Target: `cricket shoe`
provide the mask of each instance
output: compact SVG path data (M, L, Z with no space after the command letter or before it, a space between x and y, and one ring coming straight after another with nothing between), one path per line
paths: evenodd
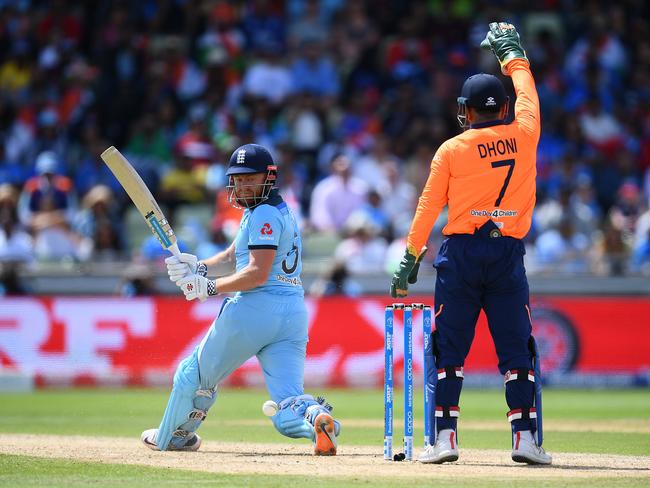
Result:
M321 456L335 456L337 452L336 428L336 424L332 416L328 413L321 413L314 419L315 442L314 451L314 455Z
M167 449L169 451L197 451L202 443L202 439L195 433L187 436L182 446L175 446L170 442ZM156 438L158 431L157 427L143 431L141 435L141 440L145 446L153 450L158 451L160 450L156 443Z
M519 431L513 434L513 441L512 460L521 463L525 463L533 465L537 464L544 465L549 465L552 463L552 459L551 455L547 454L541 446L538 446L531 432L532 431Z
M437 433L436 441L434 445L427 445L422 453L419 455L418 460L422 463L428 463L441 464L447 462L452 462L458 460L459 456L459 452L456 433L454 429L444 429Z

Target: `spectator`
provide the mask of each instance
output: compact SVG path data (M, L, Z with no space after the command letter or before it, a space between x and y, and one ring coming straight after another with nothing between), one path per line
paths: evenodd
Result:
M187 131L181 135L176 143L175 148L176 152L189 159L192 167L208 166L213 162L215 155L215 149L209 133L207 106L203 105L196 105L191 108L189 115L189 127Z
M417 193L415 187L406 180L403 170L394 160L389 160L384 165L384 170L386 178L385 185L379 186L379 192L382 197L382 207L389 220L389 223L392 235L404 235L408 232L410 223L408 220L403 218L404 215L413 213L416 206Z
M366 184L361 180L351 175L351 161L347 156L338 154L331 160L331 168L332 174L319 182L313 190L310 207L310 222L318 231L337 232L342 230L347 220L353 212L363 205L367 191Z
M26 196L42 175L32 167L40 154L52 151L57 161L56 180L71 179L62 225L73 220L75 194L82 198L97 184L111 187L121 216L131 201L98 156L111 143L122 148L155 195L178 149L192 158L192 165L210 167L210 189L219 199L222 156L247 139L292 151L291 200L305 215L332 214L327 208L312 209L315 187L328 172L333 152L350 156L354 175L378 191L397 236L412 205L407 181L417 189L423 187L436 146L456 133L454 93L467 74L487 59L469 47L469 39L484 35L486 18L501 15L504 6L485 4L480 16L472 15L470 2L381 2L381 8L364 0L319 0L277 2L272 0L188 2L99 2L97 10L58 0L48 2L22 2L20 8L2 8L5 29L0 39L4 56L0 63L0 182L26 189L19 201L19 217L30 219ZM643 1L592 5L586 11L580 2L564 3L561 10L546 7L541 18L532 6L518 5L517 12L521 24L538 33L528 52L536 75L544 125L538 151L538 186L541 217L540 235L558 225L565 211L577 233L588 238L592 255L603 245L604 215L626 230L621 234L626 248L637 250L647 233L639 225L650 190L650 130L647 121L648 91L648 19ZM340 185L333 204L337 225L326 220L325 227L336 232L351 213L343 207L358 208L365 200L365 191L352 191L357 184ZM621 200L618 189L628 181L634 181L645 196L636 210ZM526 241L534 250L538 233L531 232ZM620 270L638 270L628 262L615 265ZM38 222L54 221L54 213ZM63 233L76 241L69 228Z
M261 98L276 106L282 103L293 91L293 84L290 70L286 67L283 59L281 55L281 47L277 44L269 42L269 45L264 45L261 49L257 58L245 73L243 81L243 91L244 95L254 98Z
M293 21L289 27L289 45L291 50L295 50L307 40L313 40L323 43L327 41L329 30L323 15L321 15L321 4L320 0L306 0L303 6L303 10L298 18Z
M536 240L536 258L541 270L562 273L585 273L590 269L586 254L589 244L587 237L576 232L572 220L564 216L558 223L542 233Z
M397 162L397 157L392 153L391 148L390 140L385 134L378 134L375 138L368 152L358 158L353 166L353 175L364 180L367 184L375 188L384 188L389 186L388 179L388 174L391 170L386 167Z
M206 79L205 74L191 57L186 55L187 46L183 38L172 36L165 39L163 48L162 57L166 65L167 80L173 84L176 96L181 100L186 102L190 102L200 97L206 89Z
M7 160L4 143L0 140L0 184L8 183L15 186L22 186L27 179L28 175L28 171L26 167L18 162Z
M205 259L225 250L229 246L230 242L224 231L223 225L217 217L211 221L209 238L202 242L200 242L196 249L196 254L199 259Z
M243 16L243 28L247 39L248 49L252 51L268 49L271 45L278 53L284 50L286 39L286 28L285 19L270 0L253 0L248 3L248 7Z
M350 216L348 220L353 222L359 220L369 223L378 236L388 240L392 239L392 231L391 222L385 208L383 199L380 193L374 189L370 189L366 195L366 200L359 209L355 210Z
M605 112L599 99L595 98L591 98L587 103L586 110L580 117L580 124L586 140L596 148L608 156L614 157L616 153L623 146L623 131L620 122L611 114Z
M630 243L633 238L636 227L637 221L646 209L642 199L642 195L638 186L634 181L627 181L622 184L617 193L617 200L610 210L608 218L613 226L622 232L624 239Z
M325 274L314 282L309 290L309 295L316 297L334 296L339 295L350 297L356 297L362 295L362 288L360 284L351 277L345 262L335 261Z
M0 89L4 92L18 95L27 90L32 80L32 66L29 57L29 45L25 42L15 42L13 46L8 58L0 67Z
M125 152L145 158L153 159L159 165L169 164L172 159L172 149L170 144L168 135L160 125L156 117L151 114L145 114L135 126L134 132ZM190 144L190 136L186 134L182 144L186 145ZM211 154L208 153L208 159Z
M387 247L386 241L378 235L380 230L365 214L358 213L350 216L345 226L346 238L338 244L334 252L334 259L339 262L344 262L351 275L360 274L377 273L383 270Z
M19 204L19 213L21 221L30 228L33 224L33 219L47 213L60 213L63 221L71 221L76 210L76 198L72 182L69 178L59 173L57 156L53 152L47 151L39 154L36 164L37 175L26 182Z
M324 141L326 129L319 106L318 98L307 92L296 94L295 100L287 111L287 121L289 125L289 141L298 158L306 169L306 177L309 182L315 181L319 175L317 160L318 152Z
M18 196L18 192L14 187L9 184L2 184L0 187L0 261L16 262L19 261L31 261L34 256L33 242L31 237L19 222L17 208Z
M305 37L300 46L300 54L294 61L291 68L292 84L294 91L303 92L307 92L320 98L333 99L338 96L340 87L338 74L334 64L324 51L322 41L315 37Z
M123 240L124 233L119 217L112 192L107 186L99 185L92 188L85 196L82 201L82 208L76 217L74 224L75 231L83 238L80 255L83 260L91 260L116 261L121 257L125 247Z
M198 169L194 167L194 153L186 146L175 156L175 166L168 172L164 176L161 182L160 195L161 202L168 206L172 214L177 206L183 204L193 204L205 202L207 198L207 195L204 178L204 173Z
M231 59L236 59L241 55L245 48L246 40L244 34L237 25L238 21L236 7L232 5L226 0L217 0L214 5L207 19L208 25L205 31L198 40L198 45L201 50L203 56L204 62L219 49L224 50L224 55Z
M606 222L603 226L601 237L598 239L594 247L594 270L596 274L611 276L618 276L622 275L626 272L628 267L627 262L629 258L629 250L625 243L622 231L614 226L610 222Z

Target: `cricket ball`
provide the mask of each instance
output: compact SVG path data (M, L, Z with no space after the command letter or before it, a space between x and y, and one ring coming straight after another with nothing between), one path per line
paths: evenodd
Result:
M262 411L266 416L271 417L275 415L279 409L278 404L271 400L265 401L262 407Z

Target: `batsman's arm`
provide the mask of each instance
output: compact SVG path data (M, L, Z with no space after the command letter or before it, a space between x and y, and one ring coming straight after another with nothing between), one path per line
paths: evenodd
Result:
M216 288L219 293L225 293L250 290L262 285L267 281L272 268L276 253L276 249L255 249L249 251L249 264L239 271L231 275L218 278L215 280Z
M420 197L413 221L407 239L407 248L411 254L418 257L424 249L432 229L442 209L447 203L447 195L450 175L447 143L443 143L436 153L431 163L429 176Z

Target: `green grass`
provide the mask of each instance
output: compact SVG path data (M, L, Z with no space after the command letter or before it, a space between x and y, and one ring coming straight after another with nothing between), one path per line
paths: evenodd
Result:
M167 401L168 390L106 389L75 390L48 390L27 394L2 394L0 405L0 432L89 435L134 437L146 428L157 426ZM544 395L544 418L548 424L569 420L607 423L608 419L650 419L650 394L645 390L547 390ZM232 441L273 442L283 443L287 440L276 433L270 422L265 424L260 405L268 398L262 390L224 389L200 431L205 438ZM510 447L509 426L505 417L506 409L503 392L499 390L467 390L462 394L459 432L465 448L506 449ZM335 406L334 415L345 420L374 420L379 423L376 428L344 422L341 442L356 445L381 445L383 436L381 424L383 417L382 392L377 390L334 390L325 392L328 401ZM570 432L547 432L545 445L554 452L615 452L633 455L650 455L650 435L625 433L624 437L615 432L583 432L578 435ZM462 423L464 419L475 421L502 421L504 426L500 430L469 431L463 432ZM401 399L399 395L394 416L396 433L400 434L402 426ZM415 419L422 420L422 404L417 402L415 408ZM240 420L258 420L263 425L240 425ZM416 428L416 438L421 437L421 431Z
M374 488L393 487L397 485L431 487L433 483L436 488L481 487L544 487L567 486L597 488L620 487L640 487L647 486L647 478L607 478L565 480L542 481L520 478L512 480L494 480L465 478L461 480L436 478L434 483L430 480L414 478L389 479L385 478L357 478L311 477L307 480L301 476L267 476L215 474L127 465L94 463L45 459L33 457L0 455L0 486L65 488L77 486L110 487L173 486L184 486L273 487L302 486L307 487L370 486Z
M158 425L168 397L168 390L114 389L76 389L72 390L47 390L24 394L0 394L0 433L18 433L137 437L142 430ZM177 471L168 469L32 458L0 455L0 486L140 486L145 478L151 485L180 486L191 480L191 485L236 486L285 486L293 484L308 486L395 486L395 480L362 478L336 479L287 476L222 475ZM551 452L605 453L650 456L650 434L643 433L593 432L552 431L552 427L566 420L605 426L612 420L642 421L647 428L650 417L650 395L647 390L549 390L544 393L544 416L549 428L545 437L545 447ZM261 413L261 406L268 396L260 390L224 389L200 432L208 441L267 442L287 443L287 439L279 435ZM502 390L465 390L461 400L460 437L464 448L510 449L509 426L505 417L506 407ZM340 444L375 445L381 450L383 409L382 392L378 390L330 390L325 397L335 406L334 415L344 420ZM648 478L612 478L571 479L571 486L648 486ZM511 485L504 480L441 479L436 478L436 486L521 486L522 479ZM463 421L503 421L503 427L499 429L462 431ZM395 412L396 437L401 436L402 426L400 409ZM557 486L557 480L547 482L531 481L530 486ZM422 420L422 406L420 400L416 405L416 420ZM421 479L407 482L413 487L423 483ZM416 439L421 439L421 432L416 430ZM366 422L355 426L355 420ZM403 403L399 395L396 405Z
M174 486L283 487L291 486L308 487L370 486L374 488L394 487L398 484L411 487L423 486L440 488L511 487L553 487L562 486L604 488L613 487L646 487L648 478L605 478L565 480L554 480L544 481L522 478L514 480L497 480L465 478L457 479L443 478L436 476L430 480L402 478L398 480L384 480L376 478L333 477L267 476L214 474L137 466L56 460L22 456L0 455L0 486L28 488L35 487L66 488L79 486L137 488L144 486L157 486L170 487Z

